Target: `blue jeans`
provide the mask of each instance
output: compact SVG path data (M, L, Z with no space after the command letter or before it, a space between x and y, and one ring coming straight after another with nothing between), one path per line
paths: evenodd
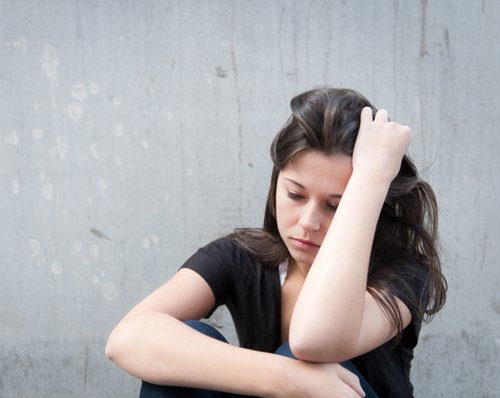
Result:
M246 398L246 396L230 393L194 388L167 386L156 385L143 381L140 394L140 398ZM208 324L198 321L185 321L186 324L199 332L216 339L227 343L227 341L220 332ZM367 398L379 398L356 368L350 361L345 361L340 364L359 377L361 386L365 393ZM290 350L288 341L278 348L275 354L282 355L290 358L297 359Z

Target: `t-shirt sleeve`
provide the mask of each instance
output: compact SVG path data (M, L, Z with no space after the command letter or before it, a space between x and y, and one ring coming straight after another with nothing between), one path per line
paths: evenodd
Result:
M406 305L410 312L412 317L411 323L404 329L401 344L407 348L414 348L417 344L422 321L422 315L420 311L421 305L424 309L428 303L428 298L425 289L425 284L428 272L424 266L413 258L405 256L394 256L389 261L390 276L387 282L390 287L389 293L398 298Z
M234 243L228 239L220 239L211 243L200 249L195 253L183 264L181 268L188 268L198 273L208 284L214 293L216 304L212 309L205 317L207 318L221 305L225 304L225 301L233 288L232 267L234 252Z

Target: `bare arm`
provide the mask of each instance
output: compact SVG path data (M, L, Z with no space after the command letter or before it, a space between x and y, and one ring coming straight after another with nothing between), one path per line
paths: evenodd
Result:
M182 269L169 282L146 298L123 319L111 334L106 349L106 355L125 371L141 379L157 384L204 388L256 396L273 397L307 397L364 396L356 376L335 364L312 364L275 355L240 348L209 338L183 324L181 320L198 319L214 305L215 299L209 285L194 271Z
M361 117L361 125L353 156L353 172L327 234L310 270L294 309L290 329L290 343L292 351L300 359L318 362L344 361L373 349L387 341L395 335L396 331L383 311L366 289L369 259L376 225L390 184L399 170L402 158L412 138L409 127L387 122L387 113L381 109L373 122L370 108L364 108ZM410 323L411 317L409 310L399 299L395 298L403 317L404 327Z

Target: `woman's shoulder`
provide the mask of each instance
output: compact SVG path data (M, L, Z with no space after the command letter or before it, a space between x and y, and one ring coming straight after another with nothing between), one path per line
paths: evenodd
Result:
M246 251L238 241L227 236L213 241L200 248L192 257L204 258L220 267L227 267L232 269L251 270L254 272L260 273L263 268L263 264L256 258Z
M221 256L225 257L229 260L234 258L235 256L238 257L244 256L246 253L238 242L233 239L229 237L225 236L217 239L207 244L199 249L198 252L204 252L210 255L215 256Z

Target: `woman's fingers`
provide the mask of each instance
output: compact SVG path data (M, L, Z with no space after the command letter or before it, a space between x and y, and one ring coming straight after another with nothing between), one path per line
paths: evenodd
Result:
M364 124L372 122L376 122L387 123L388 121L388 112L384 109L382 109L378 110L375 116L374 120L372 116L373 111L370 107L366 107L364 108L363 108L361 113L360 120L361 124Z
M318 398L361 398L366 396L361 387L358 377L347 369L337 363L315 363L300 361L294 361L289 363L292 367L292 372L288 373L291 376L290 383L292 393L288 392L286 396L291 397L302 397L304 396Z
M375 117L375 121L384 123L388 122L388 113L385 109L381 109L376 113Z
M372 112L373 112L371 108L369 107L365 107L364 109L363 107L361 114L360 121L362 125L368 123L373 122Z
M349 386L361 397L365 397L365 394L362 388L358 377L354 374L340 365L339 364L339 369L338 373L337 373L340 379L341 380Z
M412 133L410 127L399 125L398 123L389 121L387 111L382 109L377 112L374 119L372 117L372 108L364 107L360 116L360 127L353 154L353 166L355 169L365 171L371 174L377 173L390 181L397 175L401 164L401 161L412 139Z

